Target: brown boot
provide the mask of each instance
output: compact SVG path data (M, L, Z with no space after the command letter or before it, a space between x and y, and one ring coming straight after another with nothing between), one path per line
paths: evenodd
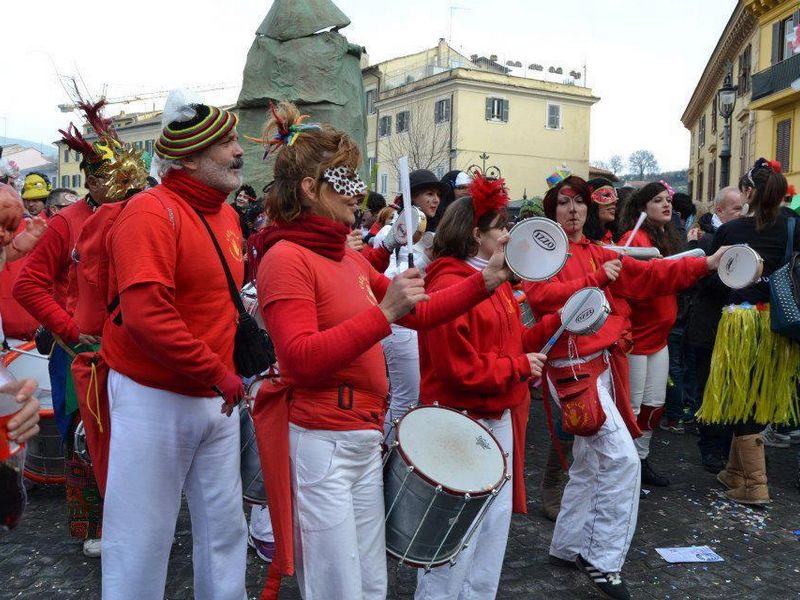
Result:
M555 443L551 440L550 446L541 484L541 511L546 518L552 521L556 521L560 509L561 499L568 477L561 467ZM571 461L571 451L573 442L559 441L568 465Z
M725 468L717 474L717 480L729 489L733 489L738 488L744 485L744 473L743 475L741 464L737 450L737 442L740 438L735 435L732 439L729 457Z
M770 500L767 483L767 478L765 460L764 443L760 433L733 438L738 441L736 448L744 477L744 485L726 492L726 496L730 499L743 504L760 505L768 504Z

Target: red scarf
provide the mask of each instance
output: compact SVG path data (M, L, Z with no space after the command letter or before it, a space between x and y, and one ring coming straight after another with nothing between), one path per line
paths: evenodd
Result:
M254 241L254 247L259 259L275 244L282 239L298 244L334 261L341 261L344 256L346 238L350 231L349 227L343 224L315 214L305 213L300 218L290 222L276 222L272 225L260 231Z
M229 192L224 192L211 187L194 178L182 169L171 169L162 179L162 184L170 190L178 195L192 207L204 214L216 214L222 209Z

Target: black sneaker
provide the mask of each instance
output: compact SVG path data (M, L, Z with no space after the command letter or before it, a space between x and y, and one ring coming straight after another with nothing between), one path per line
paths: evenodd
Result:
M576 559L576 564L579 570L583 571L603 594L608 598L615 600L630 600L631 596L624 582L621 577L620 573L604 573L593 566L579 555Z
M549 564L555 566L573 569L577 568L576 562L568 560L549 554L548 559Z
M655 471L650 465L648 459L641 459L641 480L642 484L646 484L657 487L665 487L669 486L669 480Z
M705 454L701 456L702 465L705 470L713 474L717 474L725 468L725 461L719 456L715 454Z

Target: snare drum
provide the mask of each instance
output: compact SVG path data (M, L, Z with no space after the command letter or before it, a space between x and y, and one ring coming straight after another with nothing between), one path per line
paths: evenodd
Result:
M40 410L39 433L27 442L27 446L24 475L33 482L48 484L63 484L65 479L65 463L61 436L55 423L48 367L48 357L39 353L36 349L36 343L31 341L21 345L4 355L2 361L18 380L28 378L35 379L38 384L36 395L41 405Z
M240 294L243 304L248 314L254 318L261 329L265 329L261 313L260 312L256 285L252 282L247 284L241 289Z
M562 311L562 318L566 329L572 333L579 335L588 335L598 332L606 321L611 311L609 303L601 289L594 287L588 287L577 291L570 296Z
M533 217L519 222L513 226L509 233L510 237L505 249L506 263L511 271L521 279L529 281L541 281L549 279L556 275L564 266L568 258L569 243L566 234L559 224L549 219L542 217Z
M247 405L240 407L240 448L241 452L240 467L243 499L250 504L266 505L267 501L262 470L256 440L254 424L251 414L251 407L264 378L257 378L249 386L247 392Z
M384 460L384 485L386 540L387 552L406 564L427 569L450 562L455 563L456 556L466 545L501 488L509 479L506 457L494 435L479 422L456 410L435 406L419 406L411 410L398 422L395 442Z
M748 245L735 245L727 249L721 256L718 272L721 281L727 286L734 289L742 289L755 283L760 279L763 272L763 261L758 253Z

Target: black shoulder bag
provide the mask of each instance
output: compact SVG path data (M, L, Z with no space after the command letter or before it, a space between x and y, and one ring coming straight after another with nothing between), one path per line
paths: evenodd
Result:
M255 320L246 310L229 268L223 252L213 232L203 214L196 210L199 217L209 234L219 257L225 273L231 297L239 314L235 336L234 351L234 362L238 374L244 377L251 377L265 371L275 362L276 358L274 347L266 331L260 328Z

